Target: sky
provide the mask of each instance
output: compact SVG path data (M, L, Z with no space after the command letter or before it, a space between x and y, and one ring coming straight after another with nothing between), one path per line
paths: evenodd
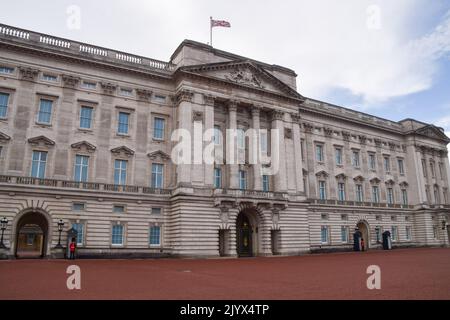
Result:
M229 21L232 28L215 28L213 34L214 47L268 63L280 65L293 69L298 74L297 89L304 96L365 112L395 121L412 118L442 126L450 137L450 0L374 0L370 1L362 0L276 0L182 0L178 1L134 0L98 0L10 1L2 0L0 15L1 23L167 61L178 45L185 39L209 43L209 17Z

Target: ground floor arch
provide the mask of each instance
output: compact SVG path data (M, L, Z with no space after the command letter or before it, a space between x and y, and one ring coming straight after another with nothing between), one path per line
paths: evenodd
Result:
M369 225L366 221L362 220L358 222L356 226L356 231L359 231L363 240L364 244L364 250L368 250L370 247L370 232Z
M237 217L236 222L236 252L239 257L248 257L260 255L262 251L261 244L262 246L262 220L256 208L252 207L248 207L240 211Z
M25 210L17 216L15 227L13 248L15 258L43 258L49 255L50 249L51 230L50 219L47 213L43 212L44 211L29 209L31 210Z

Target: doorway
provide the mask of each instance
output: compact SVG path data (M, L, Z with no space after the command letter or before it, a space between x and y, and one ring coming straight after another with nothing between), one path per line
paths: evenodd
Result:
M17 224L15 252L16 258L42 258L46 256L47 248L49 226L46 217L42 214L38 212L28 212L20 218Z

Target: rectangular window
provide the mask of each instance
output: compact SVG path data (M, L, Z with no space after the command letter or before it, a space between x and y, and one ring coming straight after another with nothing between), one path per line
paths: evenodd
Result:
M427 173L426 162L423 158L421 161L422 164L423 174L424 177L427 177Z
M433 229L433 238L437 240L439 239L439 228L438 226L434 226Z
M113 208L113 212L116 213L125 213L125 206L123 205L114 205Z
M160 95L155 95L154 98L155 101L161 103L165 103L166 101L166 96Z
M321 229L321 243L325 244L328 243L329 239L328 241L328 227L326 226L322 226Z
M151 246L160 246L161 242L161 230L160 226L151 226L150 229L149 242Z
M220 145L221 143L221 133L220 126L214 126L214 144L216 145Z
M92 123L93 108L92 107L82 106L80 112L80 128L87 129L91 129Z
M386 156L384 158L384 166L385 172L390 172L390 157Z
M375 154L371 153L369 155L369 168L372 170L376 170L376 158Z
M84 224L80 223L73 223L71 227L77 231L77 237L76 241L77 245L83 245L84 235Z
M14 73L14 68L2 66L0 68L0 73L5 74L10 74Z
M88 180L88 176L89 158L88 156L76 155L75 161L74 180L74 181L83 182L87 182Z
M391 237L392 241L397 241L398 239L398 230L397 226L392 226L391 231Z
M6 118L7 114L7 110L9 101L9 94L5 93L0 93L0 118Z
M434 196L435 204L440 204L440 198L439 191L438 187L434 187Z
M31 176L37 178L45 178L45 174L47 157L47 152L39 151L33 151L32 156L32 165Z
M318 162L322 162L324 161L323 152L323 146L321 145L316 145L316 159Z
M406 189L402 189L402 204L404 205L408 205L408 198L407 191Z
M222 178L221 169L219 168L215 168L214 171L214 188L219 189L222 187Z
M47 74L43 74L42 79L42 80L52 82L56 82L58 81L58 77L54 75Z
M449 204L448 194L448 190L447 189L443 189L444 203L445 204ZM0 152L1 154L1 149Z
M81 87L85 89L95 90L97 86L97 84L95 82L83 81L82 80Z
M151 210L151 214L154 215L161 215L162 209L163 208L157 207L153 207Z
M405 171L404 173L404 163L403 159L398 159L398 165L399 173L402 175L404 175Z
M119 112L118 129L118 133L123 134L128 134L129 128L129 113L121 112Z
M406 234L406 240L410 241L412 237L411 236L411 228L410 226L406 226L405 228Z
M393 188L388 188L387 191L387 198L388 204L394 204L394 195Z
M154 120L154 129L153 138L155 139L162 140L164 139L165 123L165 119L155 117Z
M435 166L433 162L431 162L430 165L431 174L432 178L435 178L436 177L435 172Z
M353 167L357 167L356 168L360 167L360 155L359 151L353 151L352 154L352 163Z
M378 226L376 227L375 228L376 242L379 243L383 242L382 241L382 227Z
M39 123L50 124L51 122L52 109L53 105L53 100L41 99L40 102L38 117L38 121Z
M154 163L153 165L152 163L152 179L151 183L152 188L156 188L159 189L163 188L163 164L158 164Z
M356 201L359 202L363 202L363 186L361 184L357 184L356 187Z
M127 167L128 161L124 160L115 160L114 169L114 184L117 185L126 185L127 177Z
M379 187L377 186L372 186L372 202L377 203L379 203L380 199L379 194Z
M343 164L342 153L342 149L340 148L336 148L335 151L335 157L336 165L341 165Z
M113 225L112 230L112 245L123 245L123 225Z
M124 88L120 88L119 94L123 96L127 96L129 97L133 96L133 91L132 89Z
M325 200L326 198L326 182L324 181L319 181L319 197L321 200Z
M268 138L267 131L265 130L260 130L260 146L262 154L267 154L268 150Z
M348 243L349 241L349 228L346 226L341 226L341 241L344 243Z
M262 178L263 191L265 192L269 192L269 176L267 175L263 175Z
M84 211L85 209L85 204L83 203L73 203L72 208L73 211Z
M338 197L339 201L345 201L345 184L343 183L338 183Z
M237 143L238 149L245 149L245 131L242 129L237 129Z
M247 189L247 185L246 172L242 170L240 170L239 173L239 187L242 191L243 190Z

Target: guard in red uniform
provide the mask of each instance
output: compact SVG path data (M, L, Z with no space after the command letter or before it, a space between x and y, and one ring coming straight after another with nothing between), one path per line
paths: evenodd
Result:
M70 252L70 259L75 259L75 256L76 244L74 239L72 239L72 241L69 246Z

